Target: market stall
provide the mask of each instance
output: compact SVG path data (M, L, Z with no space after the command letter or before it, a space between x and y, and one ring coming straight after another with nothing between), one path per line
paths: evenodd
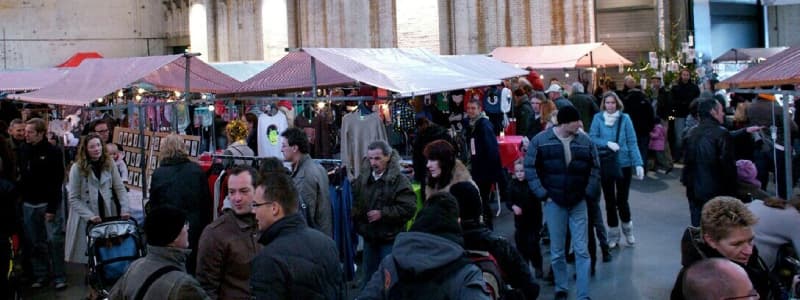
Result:
M715 73L719 74L719 79L723 80L753 65L763 62L768 58L787 49L789 47L774 47L772 48L733 48L719 56L713 60Z
M193 93L216 93L229 91L240 83L236 80L218 71L192 55L170 55L145 57L91 59L85 61L53 82L33 92L11 95L9 98L28 102L78 107L82 107L84 115L88 112L123 110L129 127L120 126L114 129L113 141L121 145L130 176L128 187L142 192L142 198L146 199L148 177L158 165L158 141L168 133L158 131L186 128L190 122L189 111L190 101L180 101L181 90ZM191 135L182 135L193 157L200 153L199 137ZM95 102L110 105L102 107L91 107ZM188 93L182 93L183 100L190 100ZM83 115L79 115L84 119L92 119Z
M784 100L789 100L791 95L796 102L799 95L796 90L780 90L781 85L792 85L797 86L800 82L800 46L793 46L769 58L764 62L746 69L717 84L721 88L727 88L734 92L781 94ZM792 195L791 190L793 186L792 173L792 146L790 134L790 130L784 130L782 139L784 147L784 154L787 195ZM790 128L791 119L789 112L790 101L783 101L783 128Z

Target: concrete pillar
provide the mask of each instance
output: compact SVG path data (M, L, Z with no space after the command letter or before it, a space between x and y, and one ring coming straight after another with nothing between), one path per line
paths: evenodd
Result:
M287 0L263 0L261 3L262 27L262 32L264 60L271 61L276 61L285 55L285 48L289 47L289 34L288 19Z
M204 1L193 1L189 10L189 20L190 44L192 52L198 52L202 54L199 58L205 61L211 60L211 54L209 51L207 15L208 11Z

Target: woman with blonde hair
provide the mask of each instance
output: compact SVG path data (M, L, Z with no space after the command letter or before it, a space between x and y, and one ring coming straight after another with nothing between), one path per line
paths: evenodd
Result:
M244 156L251 157L255 156L254 151L247 146L246 140L249 134L247 124L240 120L232 120L226 127L227 140L231 142L225 150L223 154L227 155ZM248 165L250 162L246 160L236 159L238 160L233 160L233 164L238 165ZM225 160L225 165L230 165L231 159Z
M186 213L189 224L189 238L191 253L187 262L187 271L194 275L196 263L196 250L199 238L205 226L211 222L213 212L211 194L209 189L207 177L198 164L191 160L182 137L175 134L171 134L161 140L160 153L160 166L153 171L150 189L150 199L147 205L148 211L160 206L171 206L182 210Z
M65 261L86 264L88 263L86 236L86 227L91 223L97 224L107 219L117 217L128 219L130 215L127 192L115 164L108 154L105 146L100 135L96 133L89 133L80 142L75 162L70 169L68 194L69 204L69 213L66 228Z

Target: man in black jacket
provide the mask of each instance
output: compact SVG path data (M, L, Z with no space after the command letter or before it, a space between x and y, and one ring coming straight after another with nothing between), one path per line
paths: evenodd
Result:
M343 283L342 270L338 258L338 251L333 240L318 230L309 228L298 213L298 194L290 178L285 174L274 172L263 175L257 184L252 206L262 235L258 242L265 246L251 263L251 277L250 282L252 294L255 299L343 299L342 291L346 288Z
M20 192L23 202L24 237L26 243L32 251L31 258L34 280L32 287L39 288L46 284L48 276L48 271L52 266L55 288L60 289L66 288L66 276L64 266L64 233L62 227L63 220L62 199L62 185L64 177L63 153L60 149L52 145L44 138L47 130L44 120L37 118L26 121L25 135L26 143L19 147L20 185Z
M670 115L674 116L674 128L670 129L674 132L675 139L672 148L673 158L677 161L681 159L681 155L684 153L683 149L683 141L680 134L684 131L686 119L689 114L689 104L701 94L697 85L691 82L690 70L685 69L680 72L680 79L678 83L672 87L670 94L670 102L669 106L671 111Z
M724 118L724 112L721 105L715 100L710 98L698 99L697 110L701 120L699 125L691 129L685 138L684 143L685 167L682 174L681 181L686 187L687 197L690 205L691 219L692 226L699 226L702 208L705 203L717 196L733 196L736 190L737 174L734 157L733 145L730 133L722 125Z
M475 250L489 252L496 260L504 276L503 281L524 294L526 299L534 299L538 297L540 287L536 283L527 263L513 245L501 236L495 234L483 224L481 214L481 198L478 190L471 182L460 182L450 187L450 193L459 201L459 211L460 223L463 231L464 245L465 250Z
M506 186L506 180L504 175L499 152L499 145L490 120L482 110L480 105L480 101L472 100L468 103L467 110L468 118L466 138L470 157L469 167L471 176L478 186L480 190L482 199L486 199L483 203L483 214L485 223L489 228L493 228L493 213L489 204L491 198L491 186L496 183L501 187Z

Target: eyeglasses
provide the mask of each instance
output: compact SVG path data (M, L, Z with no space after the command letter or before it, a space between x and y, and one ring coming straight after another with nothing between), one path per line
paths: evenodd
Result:
M274 201L269 201L261 203L258 203L254 201L251 204L251 208L254 209L261 206L266 205L272 204L276 202Z

